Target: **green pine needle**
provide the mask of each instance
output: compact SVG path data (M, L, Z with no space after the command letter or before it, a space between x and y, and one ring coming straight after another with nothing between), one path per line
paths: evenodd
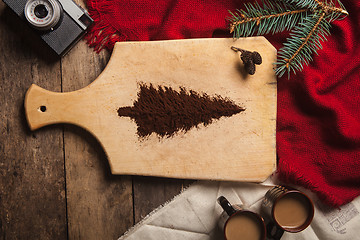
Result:
M322 13L318 14L310 15L301 22L291 31L290 36L284 44L283 48L280 49L278 55L278 61L274 64L277 66L275 72L280 78L287 70L289 76L292 71L296 75L296 71L302 71L304 64L307 65L313 60L312 55L322 48L321 43L322 41L326 41L326 37L330 34L330 28L331 26L329 22L323 20Z
M321 43L326 40L326 37L330 34L331 22L345 18L348 14L340 0L262 0L262 6L258 2L245 4L244 10L238 10L234 13L230 12L231 16L228 20L230 21L230 32L233 32L234 38L247 37L257 35L273 34L287 30L290 31L290 36L279 51L275 71L278 76L282 77L286 71L289 78L292 71L295 75L297 71L302 71L304 66L309 64L313 60L312 55L317 53L318 50L322 48Z
M306 9L300 10L290 5L286 5L283 1L277 0L274 1L264 0L261 7L257 2L253 3L249 3L245 4L246 11L242 10L238 10L234 13L230 13L232 17L228 19L234 27L233 33L235 38L252 36L257 35L263 35L271 33L273 34L284 31L292 29L300 19L306 17L309 13Z
M326 17L329 22L332 22L336 20L341 20L345 18L348 14L344 6L340 1L335 1L337 2L339 7L338 8L334 2L332 2L328 3L329 8L334 9L336 9L336 11L331 11Z
M297 8L301 8L316 9L318 6L319 5L317 1L315 0L284 0L284 2Z

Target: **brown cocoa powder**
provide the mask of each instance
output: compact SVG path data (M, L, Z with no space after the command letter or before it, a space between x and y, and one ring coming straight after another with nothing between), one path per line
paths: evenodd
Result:
M211 97L206 94L200 94L192 90L187 91L184 87L180 87L180 91L176 91L170 87L159 86L156 89L151 83L150 85L139 83L140 90L138 94L138 98L132 107L120 107L117 114L121 117L129 117L135 121L138 127L137 134L141 137L146 137L153 133L157 134L161 137L174 135L178 131L187 131L201 123L205 126L212 123L213 120L222 117L228 117L246 110L227 98L224 98L218 95Z

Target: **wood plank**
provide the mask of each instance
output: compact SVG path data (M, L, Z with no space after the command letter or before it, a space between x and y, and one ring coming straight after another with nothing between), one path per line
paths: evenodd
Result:
M100 145L92 135L82 129L72 126L66 126L64 134L65 150L66 174L68 218L68 234L70 239L116 239L122 235L133 223L133 218L132 181L131 177L117 176L111 174L108 162L104 152ZM62 60L62 68L63 90L64 92L77 90L88 85L100 74L108 62L109 54L105 51L98 55L86 45L84 41L80 41ZM76 1L81 5L84 6L83 2Z
M35 132L31 132L27 125L24 113L23 102L26 90L33 82L54 91L61 91L60 61L34 34L29 27L24 24L1 0L0 8L0 118L0 239L67 239L66 224L66 212L64 172L63 137L62 127L45 128Z
M134 219L136 224L145 217L152 211L168 201L181 192L181 190L189 184L187 180L184 184L184 180L178 179L161 178L153 177L147 177L137 176L133 178L134 204Z

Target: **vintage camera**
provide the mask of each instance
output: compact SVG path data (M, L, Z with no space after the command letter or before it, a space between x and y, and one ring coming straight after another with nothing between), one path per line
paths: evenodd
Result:
M86 31L93 22L93 21L86 11L71 0L3 0L16 14L30 25L36 32L58 55L62 56L76 44L86 32Z

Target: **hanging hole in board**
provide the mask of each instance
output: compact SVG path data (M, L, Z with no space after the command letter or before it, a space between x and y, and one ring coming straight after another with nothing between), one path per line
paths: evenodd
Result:
M42 105L43 106L40 106L38 110L42 112L46 112L47 109L46 106Z

